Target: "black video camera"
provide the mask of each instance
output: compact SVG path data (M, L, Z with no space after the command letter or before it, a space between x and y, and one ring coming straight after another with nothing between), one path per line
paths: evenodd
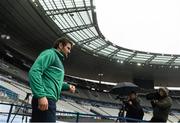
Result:
M130 102L127 100L123 100L123 104L128 104Z
M159 100L160 98L160 96L158 92L152 92L154 93L150 93L146 95L146 99L149 100Z

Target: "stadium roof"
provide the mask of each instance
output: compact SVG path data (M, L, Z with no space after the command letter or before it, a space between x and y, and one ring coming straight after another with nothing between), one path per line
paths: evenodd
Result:
M93 4L93 0L32 0L37 8L41 8L41 6L44 13L44 14L52 19L63 33L64 34L68 35L69 37L73 39L76 44L81 46L82 50L93 53L95 55L100 56L104 56L121 63L127 62L132 63L138 63L138 65L142 65L140 64L146 65L159 64L167 66L176 67L180 66L180 56L178 55L165 54L161 54L146 52L139 51L128 49L121 47L118 46L105 39L98 26L95 9L95 5Z
M8 0L0 0L0 6L0 53L1 59L9 58L10 59L15 59L10 62L17 61L18 66L31 66L32 62L43 49L50 48L54 40L63 35L68 35L76 44L76 45L65 63L66 74L78 77L96 80L100 79L99 74L103 73L102 81L114 82L131 81L135 78L139 78L143 80L150 80L154 81L156 86L168 85L169 86L179 86L180 77L179 75L180 55L157 54L138 51L135 51L117 46L104 38L99 29L96 18L95 7L92 0L46 0Z

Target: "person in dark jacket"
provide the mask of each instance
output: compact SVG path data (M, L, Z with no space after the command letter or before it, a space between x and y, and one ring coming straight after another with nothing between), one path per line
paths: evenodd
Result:
M159 94L159 99L157 100L152 100L151 102L153 109L153 116L151 120L151 122L166 122L168 118L168 115L170 111L170 109L172 105L172 99L168 96L168 92L169 92L167 88L163 87L164 88L160 88L158 92Z
M138 98L137 97L136 92L133 91L129 94L128 99L125 103L124 101L125 105L126 115L126 118L130 118L140 120L142 120L144 115L144 112L140 104L140 102ZM126 119L128 120L125 121L132 122L134 121L132 120Z
M56 120L56 103L58 100L60 96L62 90L67 90L73 93L75 92L75 86L71 85L68 84L64 82L64 68L63 63L64 59L68 57L68 55L70 52L73 45L73 44L69 39L65 37L61 37L54 42L53 48L49 49L47 49L41 53L35 61L31 68L29 72L29 80L31 89L33 94L32 103L32 117L31 121L34 122L55 122Z

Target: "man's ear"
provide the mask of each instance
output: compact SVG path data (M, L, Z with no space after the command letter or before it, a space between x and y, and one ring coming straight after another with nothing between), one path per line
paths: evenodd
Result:
M62 43L59 43L58 47L60 48L58 49L62 49L63 47Z

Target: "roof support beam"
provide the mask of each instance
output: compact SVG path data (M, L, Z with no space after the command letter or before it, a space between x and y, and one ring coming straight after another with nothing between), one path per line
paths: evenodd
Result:
M120 49L116 49L116 50L109 54L108 57L111 58L112 57L120 51Z
M155 55L151 56L145 63L146 64L148 64L157 56Z
M82 25L68 28L62 29L63 33L70 33L78 31L92 27L93 27L93 24L89 24L85 25Z
M177 58L177 56L174 56L174 57L170 59L167 63L167 65L171 65Z
M137 53L138 52L134 52L134 53L124 60L127 62L129 62Z
M108 46L110 45L108 44L107 43L103 45L94 50L93 51L93 52L97 52L107 47Z
M89 38L79 41L78 42L79 45L82 45L93 41L100 38L99 36L95 36L90 38Z
M50 16L56 15L63 14L61 15L65 14L77 12L86 11L90 10L93 8L90 6L83 7L85 6L81 7L75 7L64 9L66 8L60 9L53 9L45 10L45 11L49 17Z

